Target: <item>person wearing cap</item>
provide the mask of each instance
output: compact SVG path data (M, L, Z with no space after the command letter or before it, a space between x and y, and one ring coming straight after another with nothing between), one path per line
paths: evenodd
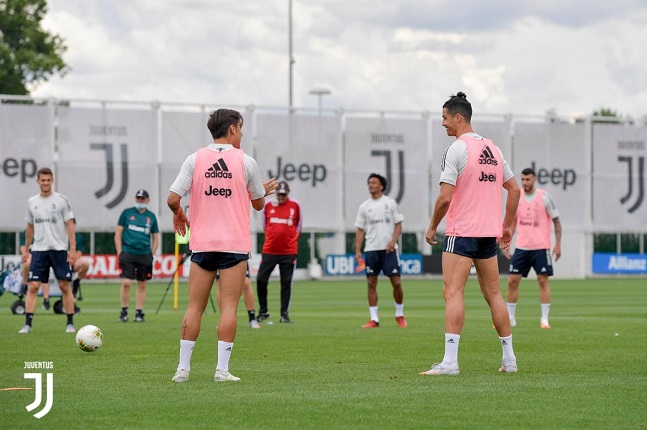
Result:
M130 290L132 282L136 281L137 288L136 295L136 310L134 322L144 322L144 315L143 311L146 298L146 281L152 278L153 266L153 256L157 250L159 242L159 229L155 214L146 208L149 201L149 193L143 189L139 189L135 195L135 206L124 210L121 214L115 231L114 240L119 262L120 277L122 278L120 294L121 306L121 311L118 321L123 322L128 322L128 310L130 298Z
M280 323L290 323L289 312L293 274L295 269L298 251L298 240L301 233L302 225L301 209L298 202L289 198L290 188L288 182L280 181L276 193L276 202L270 201L266 204L262 213L262 223L265 234L265 239L262 250L262 258L258 272L257 281L257 294L260 308L257 318L259 322L268 319L270 315L267 303L268 285L270 276L275 267L279 265L281 289L281 296Z
M393 289L396 322L401 328L406 328L408 324L404 316L403 306L403 291L401 283L400 270L397 241L402 231L402 223L404 219L396 201L384 194L387 184L386 178L376 173L371 173L367 179L368 190L371 197L362 203L359 208L355 223L356 230L355 259L359 265L365 264L368 287L368 297L370 320L362 328L379 328L377 283L380 271L389 278ZM366 260L362 259L361 247L365 239L364 251Z

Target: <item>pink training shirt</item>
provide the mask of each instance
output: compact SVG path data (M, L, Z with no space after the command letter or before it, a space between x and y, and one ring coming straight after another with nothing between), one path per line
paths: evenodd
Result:
M504 181L503 160L498 149L491 140L480 137L475 137L465 134L458 138L465 142L467 151L468 159L466 167L457 179L451 203L447 214L446 227L446 235L462 237L502 237L502 185Z
M541 189L537 189L533 198L530 202L526 199L524 190L522 188L517 213L517 224L516 228L517 234L516 247L525 250L533 250L550 249L551 245L551 219L544 205L544 191Z
M195 163L190 200L190 223L191 227L190 248L196 252L227 252L248 254L251 250L250 213L250 197L247 191L244 164L244 151L235 148L225 151L214 151L206 147L198 150Z

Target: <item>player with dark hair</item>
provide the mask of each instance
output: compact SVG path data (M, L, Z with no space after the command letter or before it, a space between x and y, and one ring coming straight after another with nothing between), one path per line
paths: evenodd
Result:
M386 178L376 173L371 173L367 179L368 189L371 197L362 203L359 208L355 223L356 230L355 251L355 258L358 264L364 263L361 252L362 244L366 240L364 248L365 254L365 267L368 287L369 321L361 327L366 328L379 328L377 283L380 271L391 280L395 305L395 316L397 324L403 328L408 327L403 308L403 291L401 283L400 266L397 241L401 234L404 217L400 211L397 202L384 194L387 184Z
M217 328L218 342L218 356L214 378L215 382L237 381L241 379L229 373L229 363L236 333L238 303L245 283L245 274L251 249L250 212L250 203L257 211L263 208L266 196L274 192L277 180L273 178L264 183L260 180L260 171L255 160L241 150L243 119L239 112L229 109L218 109L210 114L207 124L214 141L186 158L176 179L170 188L167 204L173 213L174 230L184 237L189 222L180 202L183 196L190 194L191 221L190 248L192 252L189 279L189 304L182 324L178 367L172 380L179 383L189 381L191 358L201 326L201 319L206 307L217 272L220 276L219 296L220 316Z
M513 234L516 226L517 235L514 254L510 264L510 273L508 279L507 304L511 326L516 327L516 308L519 286L522 277L527 277L531 267L536 271L540 292L541 314L540 327L544 329L550 329L549 318L551 295L549 277L553 275L553 266L551 256L551 219L554 226L555 234L555 245L552 251L556 261L561 257L561 241L562 229L558 211L553 201L546 191L536 187L536 174L532 168L526 168L521 173L522 190L519 204L513 225ZM506 257L510 259L510 252L508 247L505 252Z
M490 140L477 135L471 127L472 108L464 93L460 92L443 105L442 124L446 129L447 135L457 137L443 156L440 190L425 238L430 245L437 244L436 233L441 220L447 215L442 261L443 281L443 293L445 301L445 354L441 363L433 364L430 370L420 373L426 375L459 375L458 354L459 341L465 318L464 291L471 267L475 266L481 291L490 308L492 319L502 346L503 354L500 372L517 372L516 358L512 345L512 337L507 309L501 294L497 257L497 241L501 248L508 248L512 235L512 225L520 194L518 185L500 149ZM502 187L507 191L505 219L502 215Z

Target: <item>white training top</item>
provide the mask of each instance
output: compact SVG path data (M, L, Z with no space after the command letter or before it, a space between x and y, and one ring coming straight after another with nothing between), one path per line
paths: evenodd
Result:
M440 178L439 183L446 183L455 186L459 175L463 172L467 165L468 159L467 147L465 142L460 139L456 139L449 147L442 156L441 165L442 172ZM515 176L514 175L503 155L501 149L496 147L503 162L503 172L504 176L503 183ZM477 133L465 133L475 138L482 139Z
M255 159L244 153L244 166L247 189L251 200L255 200L265 196L265 189L260 179L261 177L260 170ZM185 196L190 191L192 183L197 151L186 158L174 182L170 187L169 190L181 196ZM218 151L227 151L235 148L230 144L217 144L213 143L208 146L209 150Z
M543 204L545 209L551 220L553 220L559 216L559 212L554 203L552 199L544 189L543 198ZM534 198L538 189L536 187L535 190L532 194L524 193L525 199L527 202L531 202Z
M75 217L74 216L68 198L64 195L54 192L46 197L42 197L40 193L29 198L27 212L25 218L26 222L34 226L34 237L31 251L46 251L50 250L65 251L68 249L68 235L65 222Z
M365 251L386 250L389 243L393 238L395 225L404 221L404 217L400 211L396 201L383 194L379 199L370 198L360 205L354 227L363 229L365 232Z

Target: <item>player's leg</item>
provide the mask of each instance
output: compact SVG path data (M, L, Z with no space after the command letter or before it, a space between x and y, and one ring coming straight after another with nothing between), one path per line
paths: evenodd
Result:
M136 278L136 270L135 263L132 256L123 252L119 256L119 265L121 281L120 294L121 313L118 321L123 322L128 321L128 311L130 296L130 292L132 283Z
M401 282L400 269L400 260L397 251L395 252L385 253L385 258L382 272L389 277L393 292L396 322L401 328L405 328L409 325L404 317L403 290Z
M50 308L50 290L49 292L50 287L49 282L43 282L40 289L42 293L43 301L43 302L42 306L44 310L49 310Z
M153 263L154 259L152 254L147 255L138 256L137 269L136 312L134 322L144 322L144 309L147 293L147 280L152 279L153 271Z
M516 308L518 300L519 290L519 286L522 278L527 276L531 267L529 252L521 249L516 249L510 263L510 273L508 277L507 300L506 306L507 306L511 327L516 327Z
M540 328L550 328L549 319L549 315L551 303L551 292L549 282L549 275L537 275L540 292L541 313Z
M67 251L48 251L49 256L54 273L55 276L58 281L62 296L63 308L67 317L66 332L71 333L75 333L76 331L74 327L73 320L75 309L75 303L74 296L72 292L71 281L71 268L68 261Z
M247 268L243 290L244 301L248 315L250 327L256 329L260 327L255 315L255 296L254 291L252 287L251 280L249 276L249 268Z
M291 321L289 317L289 310L291 299L291 294L293 279L293 275L296 265L297 255L280 256L279 265L281 289L281 317L280 322L286 323L290 323Z
M218 325L218 360L214 377L215 382L236 381L240 379L229 373L229 362L234 344L237 325L237 310L239 301L244 287L246 267L246 261L241 261L233 267L220 270L221 290L221 313Z
M257 276L257 297L259 304L259 312L257 318L259 322L269 318L270 316L268 309L267 299L269 278L277 263L275 256L268 254L262 254L262 257Z

